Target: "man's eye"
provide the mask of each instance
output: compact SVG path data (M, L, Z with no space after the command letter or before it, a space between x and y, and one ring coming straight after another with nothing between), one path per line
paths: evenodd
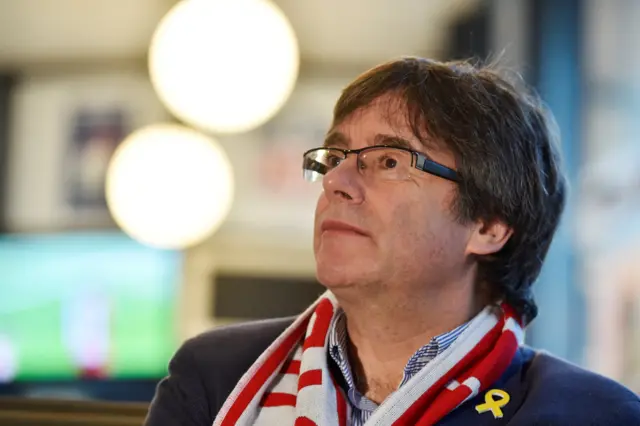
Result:
M332 167L336 167L340 164L341 160L341 158L337 156L333 155L331 155L327 157L326 162L328 166Z
M399 162L395 159L390 157L386 157L382 159L381 160L381 164L384 168L388 169L392 169L396 167L398 163Z
M389 153L382 153L376 160L377 167L378 167L384 170L390 170L395 168L399 165L399 161L396 156Z

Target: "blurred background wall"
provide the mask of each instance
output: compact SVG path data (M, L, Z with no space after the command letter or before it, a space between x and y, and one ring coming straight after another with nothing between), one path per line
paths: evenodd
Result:
M527 334L529 343L612 377L640 391L640 337L635 331L640 323L640 247L640 144L638 140L640 104L638 34L635 24L640 17L640 2L629 0L278 0L274 2L291 26L296 41L294 85L274 114L258 125L235 132L202 129L168 107L150 76L150 46L162 20L178 2L171 0L0 0L0 243L0 394L147 401L179 342L212 327L249 319L296 314L319 294L311 248L312 219L317 190L304 184L299 173L302 151L320 144L341 88L370 66L403 55L420 55L440 59L495 58L534 85L557 116L572 190L568 210L536 289L541 313ZM120 184L119 210L114 209L105 190L115 154L132 133L162 122L197 132L193 150L200 136L222 150L211 161L229 161L233 191L225 211L222 193L203 163L201 173L190 173L188 158L170 144L176 161L159 171L151 165L167 160L150 150ZM135 206L141 201L129 197L141 180L156 197L144 207L142 234L123 232L124 200ZM220 215L219 224L204 223L205 235L182 245L166 243L200 218L172 209L178 203ZM190 60L201 60L211 67L210 82L219 84L215 60L233 40L207 39L187 50ZM151 244L150 231L166 244Z

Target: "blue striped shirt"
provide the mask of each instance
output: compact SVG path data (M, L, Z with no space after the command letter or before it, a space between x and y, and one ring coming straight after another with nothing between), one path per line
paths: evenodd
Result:
M341 371L348 389L344 389L347 395L347 400L351 407L352 414L350 425L355 426L360 426L364 424L378 407L376 403L368 399L357 390L348 357L346 318L343 311L339 311L329 331L329 353ZM467 327L469 323L465 323L451 331L432 338L428 344L420 348L409 360L404 369L403 378L399 386L400 388L433 359L449 347Z

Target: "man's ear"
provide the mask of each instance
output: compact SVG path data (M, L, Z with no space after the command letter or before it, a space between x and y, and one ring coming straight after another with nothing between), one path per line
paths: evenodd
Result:
M513 233L513 229L503 222L498 220L495 220L490 222L482 221L477 222L474 228L466 248L466 254L479 255L486 255L495 253L501 250Z

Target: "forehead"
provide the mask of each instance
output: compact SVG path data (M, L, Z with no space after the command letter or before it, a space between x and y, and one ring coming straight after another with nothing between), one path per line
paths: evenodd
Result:
M387 97L382 97L365 107L358 109L343 120L332 127L328 133L326 142L330 145L339 145L346 148L355 149L367 146L382 144L386 140L390 138L399 138L406 142L406 147L418 151L424 151L425 145L415 136L407 119L406 107L398 100Z

